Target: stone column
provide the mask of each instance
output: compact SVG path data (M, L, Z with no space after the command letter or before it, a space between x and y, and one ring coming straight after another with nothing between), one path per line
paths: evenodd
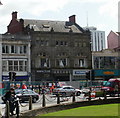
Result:
M28 46L28 73L30 77L29 78L29 82L31 82L31 41L29 41Z

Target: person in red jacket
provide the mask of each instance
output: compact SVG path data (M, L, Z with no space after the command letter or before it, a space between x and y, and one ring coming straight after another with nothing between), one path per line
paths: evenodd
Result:
M55 85L53 83L52 86L50 88L50 92L52 93L55 87Z
M22 89L27 89L27 87L24 83L22 86Z

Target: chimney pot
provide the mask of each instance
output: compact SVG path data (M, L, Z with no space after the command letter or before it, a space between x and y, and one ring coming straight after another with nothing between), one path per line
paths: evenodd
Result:
M69 22L76 23L76 21L75 17L76 15L73 15L69 17Z
M17 11L13 12L12 13L12 19L17 19Z

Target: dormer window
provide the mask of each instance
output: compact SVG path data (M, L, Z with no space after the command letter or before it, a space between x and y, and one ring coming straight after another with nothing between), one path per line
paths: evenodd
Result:
M49 28L51 26L49 25L43 25L43 28Z
M63 26L67 29L71 29L71 27L69 26Z

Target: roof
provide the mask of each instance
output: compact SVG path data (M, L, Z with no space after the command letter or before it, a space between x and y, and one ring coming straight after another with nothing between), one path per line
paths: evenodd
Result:
M24 19L24 27L27 27L34 30L35 31L44 31L49 32L47 31L62 32L70 32L79 33L83 33L84 31L78 24L66 21L58 21L44 20L38 20Z

